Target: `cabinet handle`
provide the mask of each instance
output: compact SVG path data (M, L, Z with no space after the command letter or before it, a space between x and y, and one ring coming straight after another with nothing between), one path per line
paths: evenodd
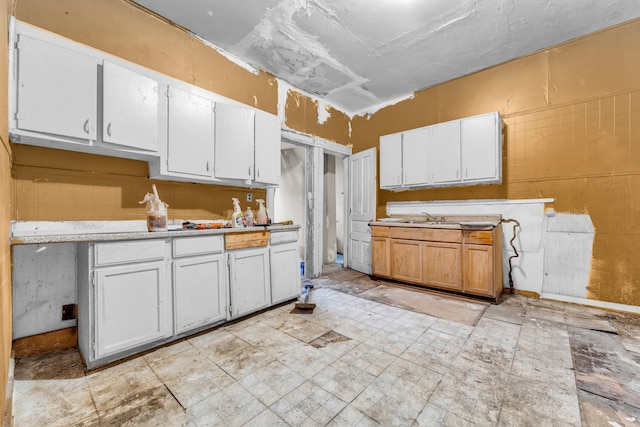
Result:
M209 172L210 168L210 163L208 160L206 163L206 171Z
M83 129L85 133L89 134L89 119L86 119L86 120L83 125Z
M111 123L109 123L107 127L107 134L110 138L111 136Z
M251 174L251 167L249 167L248 170L248 175L250 178Z
M259 169L258 168L256 172L257 174L258 179L260 176Z

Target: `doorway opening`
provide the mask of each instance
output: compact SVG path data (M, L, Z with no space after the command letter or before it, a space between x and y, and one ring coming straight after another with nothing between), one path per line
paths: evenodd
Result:
M344 164L342 158L331 154L324 154L324 172L323 181L324 187L323 220L323 273L342 268L344 264L344 232L345 228L344 215Z

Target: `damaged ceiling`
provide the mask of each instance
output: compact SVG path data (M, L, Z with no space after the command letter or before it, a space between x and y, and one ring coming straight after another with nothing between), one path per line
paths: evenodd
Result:
M186 0L132 0L140 5L173 22L254 67L263 69L294 86L349 114L371 111L415 92L549 47L635 18L640 17L640 0L339 0Z

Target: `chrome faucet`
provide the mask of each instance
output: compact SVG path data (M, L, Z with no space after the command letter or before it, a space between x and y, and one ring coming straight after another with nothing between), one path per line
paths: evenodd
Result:
M426 215L427 219L437 223L442 222L442 219L440 218L435 217L425 212L422 212L422 214Z

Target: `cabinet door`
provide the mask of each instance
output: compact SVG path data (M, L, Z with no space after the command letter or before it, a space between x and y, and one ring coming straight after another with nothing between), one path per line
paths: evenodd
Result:
M402 184L402 133L396 133L394 134L384 135L380 137L380 188L387 188L400 187Z
M276 304L300 296L301 292L300 263L298 242L286 244L275 245L270 248L270 263L271 267L270 271L271 285L271 303Z
M176 334L201 326L227 319L226 266L224 254L208 256L193 257L174 261L173 266L175 305L175 316Z
M423 272L421 250L422 252L422 244L418 241L401 240L391 239L391 278L398 280L416 283L423 283Z
M167 168L169 172L207 177L213 177L214 145L214 103L210 100L174 87L168 87L168 130L167 153Z
M431 184L435 185L459 182L461 179L460 169L461 165L460 158L460 121L456 120L435 125L430 128L431 132L429 146L429 166L431 173Z
M267 307L271 302L271 292L269 268L268 251L266 247L262 248L246 249L233 251L229 253L230 277L232 317L236 318Z
M18 49L17 90L17 127L21 129L81 139L85 143L96 139L97 95L97 59L81 53L23 35L19 35Z
M463 119L461 122L461 136L463 181L468 182L479 181L488 183L493 182L497 183L501 182L501 121L497 113L491 113Z
M216 103L215 110L215 177L225 179L253 180L254 176L253 166L254 162L254 112L248 109L220 103Z
M129 69L104 61L103 68L103 121L102 140L106 142L154 152L158 150L159 131L158 126L158 83L154 80Z
M465 244L463 247L463 291L469 293L480 295L493 297L493 288L494 284L493 275L493 270L494 266L493 259L493 246L485 245Z
M449 243L442 243L426 242L423 249L424 283L428 285L454 290L462 290L462 253L461 244Z
M95 272L95 318L96 358L101 357L139 346L172 335L171 318L171 293L166 276L165 261L125 266L105 268Z
M404 132L402 134L402 154L403 176L403 185L408 186L429 184L428 153L429 127L424 127Z
M378 237L372 237L372 274L381 277L390 277L391 273L390 243L388 238Z
M255 168L255 181L267 184L278 185L280 181L281 165L281 132L280 123L278 117L270 114L259 112L255 112L255 152L254 156Z

